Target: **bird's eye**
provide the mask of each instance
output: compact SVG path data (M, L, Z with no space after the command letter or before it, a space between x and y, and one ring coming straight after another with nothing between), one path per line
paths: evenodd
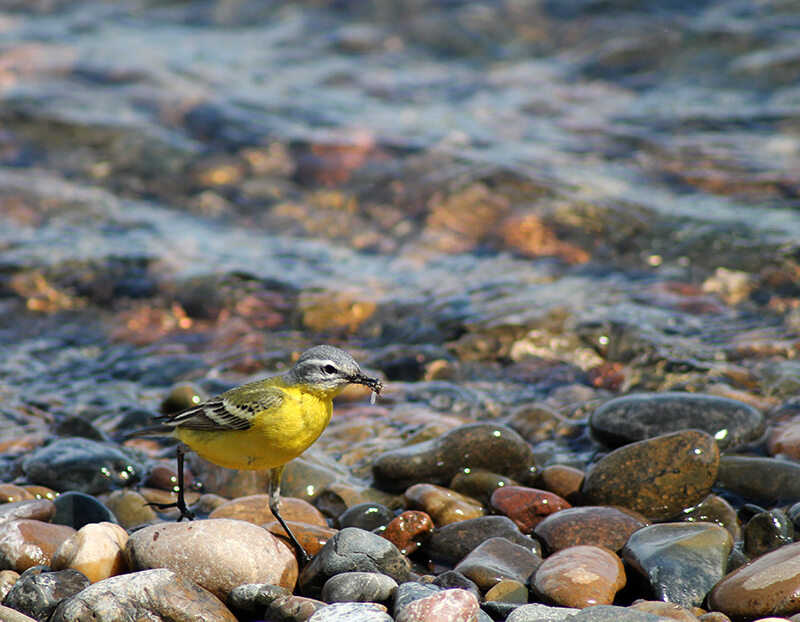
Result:
M330 375L336 373L336 368L332 365L324 365L322 369L325 373Z

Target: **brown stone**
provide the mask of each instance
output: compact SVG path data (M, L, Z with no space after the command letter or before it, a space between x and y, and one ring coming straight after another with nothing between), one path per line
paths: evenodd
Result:
M314 556L330 538L336 534L338 530L309 523L287 520L288 525L292 532L309 555ZM287 544L292 545L285 531L276 519L261 526L271 533L283 539Z
M584 472L577 468L565 465L551 465L544 468L539 475L539 481L542 488L555 494L565 499L570 500L575 494L579 492L584 478Z
M660 601L654 601L638 600L631 605L630 608L662 617L670 618L684 622L697 622L698 618L688 609L675 603Z
M128 569L123 552L128 536L127 532L118 525L106 522L87 524L65 541L56 551L53 556L51 566L52 570L60 570L70 568L80 571L93 583L117 575L125 573Z
M548 516L571 506L566 500L552 493L546 491L518 486L507 486L495 490L492 494L490 504L495 511L511 518L523 533L530 534L538 524Z
M0 566L21 572L35 565L50 565L53 554L63 542L77 531L70 526L57 525L36 520L20 519L0 524Z
M410 510L421 510L431 517L435 525L440 526L485 515L486 511L482 504L476 500L446 488L431 484L415 484L406 490L404 496L404 506Z
M582 545L561 550L546 559L538 569L534 578L533 586L536 592L542 597L558 606L566 607L583 608L596 605L608 605L612 603L616 594L627 583L622 560L609 550L599 547Z
M31 519L45 522L49 522L55 514L56 510L54 503L48 499L30 499L26 500L11 502L0 505L0 523L20 519Z
M473 581L484 591L489 590L504 579L510 579L525 584L542 562L540 557L527 548L509 541L501 537L495 537L485 541L465 557L454 569Z
M404 555L408 555L416 551L434 530L434 525L430 516L420 511L406 511L391 520L381 534L381 536L393 543Z
M20 486L12 484L0 484L0 503L7 503L35 499L34 495Z
M552 553L575 545L590 545L601 546L615 552L619 551L632 533L651 523L639 513L624 508L605 506L581 506L583 507L568 508L547 517L535 527L534 534L542 540Z
M269 497L265 494L257 494L234 499L222 505L209 514L209 518L228 518L241 520L260 525L266 524L276 520L269 508ZM324 527L328 526L324 516L314 506L303 500L291 497L281 497L280 515L287 521L303 522Z

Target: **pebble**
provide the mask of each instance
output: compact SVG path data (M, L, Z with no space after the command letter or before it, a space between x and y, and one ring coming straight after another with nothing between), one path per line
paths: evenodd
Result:
M134 571L155 568L167 568L180 573L224 601L230 591L236 586L251 583L269 583L292 589L296 583L298 569L293 550L282 541L262 528L243 521L228 519L209 519L200 521L151 525L134 532L126 542L125 553L129 568Z
M89 579L77 570L69 569L52 572L41 571L39 567L33 567L21 575L3 602L7 606L38 620L47 620L61 601L78 593L90 585Z
M389 600L398 586L397 582L389 576L383 574L364 572L346 572L332 576L326 581L321 591L321 600L327 603L344 602L381 602Z
M660 600L675 603L685 607L700 606L709 591L725 574L727 561L733 545L729 532L715 523L666 523L647 526L632 534L622 551L623 559L649 582L654 596Z
M131 485L139 481L144 471L143 466L123 451L115 446L83 438L74 437L59 439L50 444L32 451L22 462L22 469L27 479L32 483L46 486L58 491L70 490L90 494L96 494Z
M436 576L432 584L444 589L456 588L465 589L473 593L477 598L481 599L481 593L479 588L474 582L455 570L448 570Z
M468 554L454 569L476 583L484 592L492 588L506 578L523 584L527 583L531 576L542 563L541 557L531 552L530 548L515 544L501 537L495 537L485 541Z
M792 522L782 510L778 509L758 513L749 520L744 528L745 553L752 558L777 549L794 541L795 530Z
M73 528L29 519L21 519L0 524L0 566L6 569L11 569L22 572L36 565L50 565L52 556L59 546L77 531Z
M518 486L508 486L496 489L491 496L490 503L493 510L512 519L523 534L532 534L535 527L548 516L571 506L566 500L552 493L537 489Z
M314 556L322 547L325 543L337 533L337 530L303 522L291 521L286 521L295 536L309 555ZM282 526L277 520L261 526L271 533L283 539L287 544L291 545L291 542Z
M595 605L611 604L616 594L626 583L626 576L622 561L616 554L604 548L588 545L578 545L560 551L545 559L534 576L532 587L546 601L564 607L583 608Z
M408 561L391 542L375 534L356 528L349 527L341 530L323 546L314 558L302 571L299 578L299 585L302 593L314 597L320 594L323 586L332 576L346 572L371 572L384 574L401 583L411 578Z
M543 620L555 622L561 620L565 620L569 618L580 611L580 609L563 607L557 607L535 603L522 606L516 609L508 615L506 622L533 622Z
M730 573L714 586L709 595L709 608L720 611L735 619L750 619L769 616L790 617L800 612L800 601L796 596L800 591L800 543L793 543L761 556Z
M75 529L79 529L88 524L104 522L116 523L117 519L111 510L92 496L79 492L67 492L58 496L54 502L56 510L53 522L58 524L67 525Z
M373 463L373 475L378 486L386 490L401 491L418 482L424 482L445 485L460 471L466 468L481 469L513 477L529 472L533 467L534 462L532 450L526 441L509 427L500 424L484 423L471 423L451 429L439 438L386 452L376 457Z
M503 475L482 470L470 469L466 471L457 473L451 480L449 488L468 497L476 499L487 506L491 495L498 487L517 485L516 481Z
M191 620L195 622L236 622L236 618L218 599L183 575L165 568L159 568L116 576L93 584L77 594L59 604L49 622L74 622L78 620L130 620L132 611L140 620Z
M228 595L226 604L234 613L256 618L264 618L267 607L275 600L280 597L291 594L286 588L269 584L262 584L243 584L232 589Z
M328 606L327 604L321 601L290 594L278 597L268 604L267 608L262 617L271 622L306 622L315 612Z
M539 475L539 482L541 487L565 499L569 500L573 499L580 490L584 479L584 472L577 468L566 465L555 464L545 467Z
M371 531L385 526L395 518L395 514L390 510L381 504L373 502L365 502L354 505L338 515L337 520L338 526L342 529L346 527L356 527L367 531Z
M587 469L581 492L586 505L618 505L632 509L653 520L662 520L676 516L683 510L695 505L708 495L716 479L720 458L716 443L708 434L695 430L686 430L630 444L613 451Z
M0 619L4 622L37 622L35 619L4 605L0 605Z
M28 490L18 485L4 483L0 485L0 503L4 504L32 500L36 497Z
M698 618L689 609L674 603L660 601L638 600L633 603L629 608L647 613L673 619L682 622L696 622Z
M741 456L722 456L717 481L718 486L747 500L775 506L783 502L792 503L800 499L800 464L773 458Z
M386 612L386 608L381 605L374 603L355 602L349 603L341 602L324 607L316 611L308 620L308 622L392 622L392 617Z
M56 510L55 505L50 499L27 499L18 501L10 502L0 505L0 523L6 522L18 519L29 519L50 522L55 514Z
M123 551L129 535L121 526L112 523L104 522L85 525L61 544L52 557L51 567L55 570L71 568L80 571L93 583L119 574L126 573L128 569Z
M434 530L434 523L430 516L424 512L416 511L407 511L402 513L389 522L385 529L379 534L391 542L405 555L409 555L418 550Z
M2 602L4 598L19 578L20 574L15 571L11 570L2 570L0 573L0 602Z
M49 488L44 486L34 485L27 485L27 484L22 487L36 499L45 499L53 501L55 500L59 493L56 492Z
M772 430L767 440L767 449L770 455L774 456L779 455L787 457L793 460L800 460L800 422L796 421L792 421L784 424L778 424L781 426Z
M648 520L639 513L625 508L606 506L583 506L563 510L547 517L535 527L534 534L543 541L549 551L554 552L576 545L589 545L600 546L615 552L619 551L632 533L649 524Z
M734 542L741 540L741 528L739 519L735 510L728 501L717 495L711 494L698 504L692 508L685 510L679 520L690 522L713 522L723 527L729 531Z
M430 556L447 564L456 564L482 543L490 538L501 537L526 548L536 555L540 555L540 546L537 541L521 533L515 523L506 516L485 516L477 518L450 524L435 530L423 547Z
M269 509L269 496L265 494L257 494L238 498L227 502L217 508L208 515L210 519L222 518L243 520L254 524L261 525L272 522L277 520ZM280 513L284 520L289 521L303 522L324 527L328 527L326 520L319 510L306 501L291 497L281 497Z
M411 510L420 510L426 513L433 521L436 526L448 524L459 521L478 517L486 514L486 508L478 501L446 488L431 484L415 484L407 489L404 494L404 508Z
M173 385L167 394L163 399L160 406L160 413L165 414L176 413L195 405L205 401L209 397L206 391L194 383L188 382L180 382Z
M126 489L111 492L105 500L105 505L114 515L119 523L123 528L127 529L157 522L158 518L155 509L147 504L147 500L138 492Z
M395 622L477 622L480 611L478 600L471 592L460 589L450 589L407 603L395 612Z
M485 593L485 601L495 601L524 604L528 603L528 588L524 583L511 579L502 579Z
M669 433L690 429L702 430L714 438L720 449L726 449L758 439L765 431L765 417L752 406L736 400L712 395L676 392L627 395L610 400L595 410L589 418L591 435L606 446L616 447Z
M665 622L665 618L629 607L625 607L608 605L599 605L579 610L570 620L570 622Z

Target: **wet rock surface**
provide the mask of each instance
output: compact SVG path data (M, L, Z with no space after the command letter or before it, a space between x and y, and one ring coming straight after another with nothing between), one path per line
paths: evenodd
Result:
M482 543L492 538L500 537L525 548L537 554L541 551L538 542L521 533L516 525L509 518L501 516L487 516L450 524L434 531L424 548L432 557L453 564L457 563Z
M615 552L622 548L631 534L650 523L645 517L631 510L608 506L585 506L566 509L547 517L536 526L533 533L543 541L549 551L554 552L570 546L583 545L600 546Z

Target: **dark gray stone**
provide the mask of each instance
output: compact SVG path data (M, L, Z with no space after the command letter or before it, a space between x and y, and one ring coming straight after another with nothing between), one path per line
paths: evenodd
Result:
M800 464L766 457L721 456L716 485L747 500L768 505L777 505L784 502L794 502L800 499Z
M794 525L785 513L779 509L774 509L756 514L747 523L744 529L745 552L751 558L759 556L793 542L795 532Z
M483 423L472 423L452 429L438 438L386 452L377 457L373 464L373 474L379 487L392 491L402 491L415 483L424 482L446 485L457 473L465 468L480 469L514 477L522 477L534 467L534 457L530 445L516 432L503 424Z
M474 594L480 603L482 596L480 590L474 582L459 572L454 570L449 570L438 575L434 581L433 584L445 589L452 589L454 588L467 590Z
M68 492L60 495L54 501L56 512L51 522L58 524L71 526L77 530L90 523L109 522L118 524L117 518L110 509L92 496L78 492Z
M370 572L388 575L399 583L409 580L411 576L407 559L403 556L394 544L377 535L361 529L349 527L340 531L329 540L325 544L301 573L298 582L302 593L307 596L316 597L320 595L323 586L330 577L346 572Z
M345 602L380 602L387 601L397 588L397 582L389 576L383 574L362 572L348 572L333 576L325 582L321 594L321 600L328 603Z
M90 580L82 573L73 569L68 569L52 572L47 572L46 567L36 566L25 571L11 589L4 600L3 604L42 622L46 621L61 601L80 592L91 584Z
M434 558L448 564L456 564L482 543L491 538L502 537L529 550L536 555L541 555L541 548L538 542L524 535L512 520L504 516L485 516L449 524L435 530L424 546L425 550Z
M245 614L257 617L264 617L267 607L276 599L290 594L289 590L279 586L268 584L245 584L233 588L227 597L226 604L233 612L241 615Z
M571 619L573 615L581 611L580 609L561 607L555 607L542 604L528 604L515 608L507 617L506 622L534 622L542 620L555 621Z
M647 613L630 608L610 605L601 605L582 609L569 618L570 622L664 622L671 619L648 613ZM513 622L521 622L517 620Z
M607 446L616 447L668 433L689 429L700 429L715 438L721 450L758 439L765 431L765 420L760 412L748 404L727 398L709 395L675 392L648 394L634 394L613 399L597 408L592 414L589 421L592 436Z
M97 494L133 484L139 481L144 470L143 466L117 447L83 438L67 438L58 440L34 451L23 460L22 467L24 474L30 482L52 488L57 491L73 490L90 494Z
M622 552L622 558L647 579L656 598L668 602L676 603L685 607L700 606L709 591L725 575L727 561L733 545L732 538L727 530L715 523L666 523L647 526L631 534Z
M356 527L367 531L371 531L383 527L395 518L395 514L390 510L381 504L373 502L367 502L354 505L339 515L337 520L340 529L348 527Z

